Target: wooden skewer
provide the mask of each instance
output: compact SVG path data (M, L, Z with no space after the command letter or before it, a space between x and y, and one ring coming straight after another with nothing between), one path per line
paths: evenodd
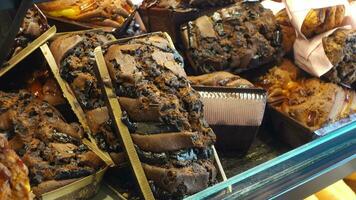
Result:
M134 173L140 189L144 199L149 200L154 200L154 197L143 169L137 153L134 146L130 133L126 125L121 121L122 115L122 111L116 95L113 90L112 82L103 56L101 47L97 47L94 51L96 61L97 65L96 71L98 80L101 84L102 93L106 96L106 104L108 108L109 114L113 120L113 122L117 131L116 131L121 139L132 169Z
M223 181L226 181L227 179L225 172L222 165L219 157L216 150L214 145L212 145L213 152L215 160L218 166L218 169L222 177ZM227 192L230 193L232 192L232 187L231 185L227 188Z
M85 116L83 109L81 108L79 103L75 97L73 92L70 88L69 84L63 80L61 76L60 75L59 68L47 44L43 44L40 48L48 64L64 95L83 128L86 133L88 133L89 141L86 138L82 139L82 142L87 146L94 152L109 166L113 165L114 164L109 154L100 150L100 149L97 145L95 140L92 135Z

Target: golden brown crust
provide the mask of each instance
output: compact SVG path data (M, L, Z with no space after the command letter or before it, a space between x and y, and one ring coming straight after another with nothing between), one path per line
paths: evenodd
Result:
M334 122L355 113L355 107L354 98L356 97L354 92L342 88L332 83L326 83L316 78L309 78L301 75L300 71L294 64L289 61L284 61L282 65L271 69L268 74L261 78L260 85L268 91L268 101L270 105L291 118L292 118L311 130L316 130L321 128L331 122Z
M133 11L132 4L125 0L60 0L55 0L53 1L47 2L39 4L39 7L49 16L60 18L66 18L72 20L89 23L93 25L112 27L119 27L123 24L125 20Z
M305 19L301 28L301 32L308 38L310 38L314 36L325 32L333 29L341 25L342 22L345 16L345 9L344 5L337 5L339 6L326 7L328 8L314 9L310 10Z
M64 9L73 6L78 1L76 0L53 0L51 1L42 3L38 5L39 8L45 11L54 11Z

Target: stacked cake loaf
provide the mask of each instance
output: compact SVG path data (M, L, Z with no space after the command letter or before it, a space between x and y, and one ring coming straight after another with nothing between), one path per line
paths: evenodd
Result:
M103 96L94 73L94 68L96 64L93 51L95 47L102 45L111 41L115 38L111 35L101 31L91 31L80 34L68 34L58 37L51 43L50 48L60 69L60 72L63 79L68 82L81 107L83 108L90 128L99 147L103 150L109 153L116 164L120 160L118 152L123 152L117 138L113 131L112 123L110 119L105 105Z
M104 48L106 62L114 83L121 107L126 112L123 122L128 126L147 177L149 181L157 199L179 199L197 192L209 186L215 182L216 172L213 162L213 153L211 147L215 141L215 135L209 127L203 116L203 106L198 93L191 88L183 70L183 61L181 57L171 46L165 34L158 33L120 43L114 43Z

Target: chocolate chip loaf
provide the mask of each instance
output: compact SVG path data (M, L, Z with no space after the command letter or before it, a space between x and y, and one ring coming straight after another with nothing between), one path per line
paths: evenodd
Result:
M356 41L356 30L338 29L334 33L327 37L323 38L323 46L326 54L330 61L333 64L333 68L326 74L324 76L327 80L345 85L349 87L356 88L356 47L355 49Z
M203 106L198 93L191 87L185 75L182 58L173 48L170 44L167 36L161 33L157 33L123 42L114 43L104 48L104 55L106 63L113 80L120 104L125 114L122 120L128 127L135 145L147 177L150 182L153 191L157 199L180 199L187 195L191 195L212 185L216 180L216 170L213 163L213 153L211 147L215 141L215 135L203 117Z
M221 9L210 15L206 15L188 23L184 28L183 35L185 39L185 45L188 52L188 57L191 64L197 73L208 73L216 71L226 71L238 73L248 69L258 67L277 60L281 58L282 54L282 36L280 28L276 21L272 11L266 9L258 2L240 2L229 7Z
M100 31L91 31L79 34L68 34L58 37L50 44L50 48L60 69L61 77L67 82L68 82L74 94L85 113L87 121L92 133L98 144L99 148L109 153L115 163L119 164L120 160L120 154L122 150L113 128L111 120L109 117L100 88L94 72L95 60L93 51L95 47L102 45L111 41L115 38L111 35Z
M268 92L268 103L288 116L296 120L306 127L314 131L319 129L326 125L335 122L356 112L356 93L353 91L344 89L336 84L324 82L316 78L309 78L304 76L301 72L294 64L287 60L285 60L280 66L272 68L268 73L260 79L259 85L265 88Z
M44 193L66 185L86 176L93 174L104 165L103 161L93 152L86 147L81 141L83 135L83 131L79 125L75 123L67 123L59 112L49 104L43 101L37 99L29 93L22 91L19 93L8 93L0 92L0 132L3 132L9 139L9 146L16 151L28 168L30 181L33 193L38 196Z

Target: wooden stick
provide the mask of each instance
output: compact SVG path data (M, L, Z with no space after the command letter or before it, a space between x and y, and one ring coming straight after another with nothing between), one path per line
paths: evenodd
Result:
M129 131L126 125L121 121L122 115L122 111L116 95L114 92L111 79L103 56L101 47L97 47L94 51L96 61L97 65L96 71L98 80L101 84L102 93L106 96L106 103L110 115L113 120L114 125L120 137L133 171L144 199L149 200L154 200L154 197L143 169L137 153Z
M223 179L223 181L226 181L227 179L225 172L222 165L219 157L216 150L214 145L212 145L212 147L214 155L215 160L218 166L218 169ZM227 192L230 193L232 192L232 187L231 185L227 188Z
M97 145L95 140L93 137L86 119L85 114L79 103L76 98L73 91L71 89L70 85L65 81L64 81L60 75L59 68L47 44L43 44L40 48L57 82L60 87L64 97L66 98L72 109L78 119L79 123L81 124L84 130L88 135L90 141L84 138L84 140L82 137L82 142L87 146L95 153L109 166L113 165L114 164L110 156L107 152L102 151Z

